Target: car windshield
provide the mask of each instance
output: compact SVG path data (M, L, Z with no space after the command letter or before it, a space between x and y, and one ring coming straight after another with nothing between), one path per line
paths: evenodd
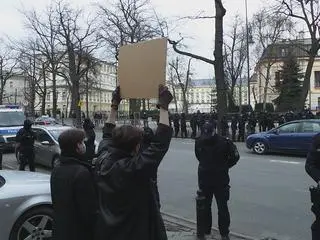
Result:
M0 178L0 188L5 184L5 180L1 175Z
M68 129L56 129L48 131L50 132L50 133L57 142L58 140L58 139L61 133L67 130Z
M25 118L24 113L19 111L16 112L12 111L10 112L0 112L0 127L20 126L24 126L23 125Z

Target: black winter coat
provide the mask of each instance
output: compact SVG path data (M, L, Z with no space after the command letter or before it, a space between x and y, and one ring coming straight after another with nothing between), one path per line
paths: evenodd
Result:
M226 138L223 137L217 134L213 136L208 137L202 136L196 140L195 145L195 153L197 158L199 162L198 171L198 180L200 190L203 186L212 187L210 186L219 187L224 187L228 185L230 181L229 174L228 152L229 148Z
M55 216L54 217L53 240L90 240L94 239L94 228L96 224L97 210L98 210L97 203L97 198L94 181L90 169L90 165L75 158L61 156L60 161L60 165L54 168L52 172L50 184L51 184L51 194Z
M88 129L86 130L85 131L86 137L85 141L86 149L86 156L88 160L92 160L95 155L95 140L96 136L94 130L95 129Z
M154 183L151 179L154 173L167 151L169 147L172 134L172 129L168 126L159 124L157 130L149 148L144 150L136 156L134 156L113 147L111 137L111 132L114 125L105 125L104 132L104 139L99 147L101 155L97 158L96 171L98 186L99 204L100 214L97 226L97 240L166 240L167 238L165 229L157 202L156 193Z
M313 139L311 147L308 154L305 166L306 172L315 180L313 181L319 182L320 180L320 134L317 134Z

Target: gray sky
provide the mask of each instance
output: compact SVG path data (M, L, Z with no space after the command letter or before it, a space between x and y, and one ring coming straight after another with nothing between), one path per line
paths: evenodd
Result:
M23 7L28 9L33 8L40 10L46 8L44 7L52 1L49 0L0 0L0 38L7 35L16 38L23 37L23 17L19 11ZM214 34L214 20L188 21L177 28L177 32L187 37L186 43L189 51L211 58L212 58ZM193 15L203 11L212 16L214 12L214 0L200 0L196 1L192 0L150 0L154 8L161 16L173 19L182 16ZM232 20L235 14L239 13L240 15L245 16L245 0L224 0L224 5L227 10L227 14L225 18L225 24L226 28L231 25ZM211 66L200 62L194 62L193 69L197 77L202 78L213 77L213 70ZM248 0L248 7L249 17L261 7L266 0ZM91 0L69 0L74 6L86 6L98 2L105 2L107 1Z

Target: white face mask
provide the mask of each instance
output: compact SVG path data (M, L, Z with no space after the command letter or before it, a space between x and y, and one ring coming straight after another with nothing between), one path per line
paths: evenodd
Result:
M79 154L84 155L86 152L86 144L85 146L84 142L80 143L82 144L78 144L78 150Z

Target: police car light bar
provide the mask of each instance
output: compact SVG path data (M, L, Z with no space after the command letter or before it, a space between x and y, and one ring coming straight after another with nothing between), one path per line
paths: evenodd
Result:
M0 109L19 109L22 108L18 105L0 105Z

